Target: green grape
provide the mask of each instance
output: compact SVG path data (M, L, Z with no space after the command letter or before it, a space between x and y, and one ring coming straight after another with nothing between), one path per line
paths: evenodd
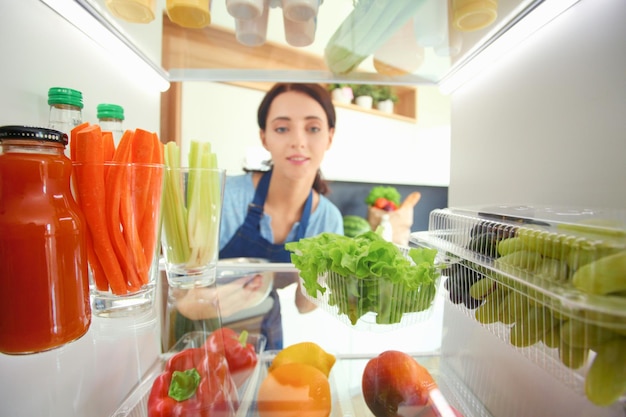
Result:
M495 281L490 278L486 277L487 278L482 278L476 282L471 285L470 290L470 294L473 298L478 299L483 299L497 288Z
M522 239L519 237L513 237L507 238L502 240L497 243L497 251L500 256L504 256L525 249L523 243Z
M570 250L571 242L575 240L575 238L567 235L555 233L543 230L527 228L521 228L518 232L518 236L524 247L527 250L539 253L541 255L556 259L565 260L567 257Z
M519 269L531 272L534 272L542 260L541 254L527 250L521 250L503 256L495 260L495 266L505 272L510 272L512 273L519 272Z
M538 266L536 273L537 277L548 279L552 281L560 282L564 282L568 280L568 267L566 262L552 258L544 257Z
M517 347L526 347L534 345L541 340L544 334L548 329L546 325L547 323L551 323L551 317L548 309L544 307L529 306L528 311L518 319L510 329L510 343Z
M602 327L608 328L613 331L622 335L622 336L626 336L626 321L623 316L612 314L605 313L593 310L585 310L583 314L587 322L598 323Z
M580 320L572 319L564 323L561 327L560 335L561 339L571 347L592 349L596 346L600 345L610 340L620 337L620 335L607 328L587 323Z
M561 345L560 330L561 324L557 324L546 332L543 337L542 340L545 345L550 348L557 348Z
M499 316L498 315L500 321L505 324L514 324L522 315L526 314L529 307L528 298L516 291L509 291L502 302L500 307Z
M503 298L505 293L501 289L497 289L484 298L485 302L475 310L475 316L477 320L481 323L486 324L493 323L498 321L499 306Z
M587 373L585 381L585 391L588 399L593 403L600 406L606 406L610 405L619 399L622 395L626 394L626 338L618 338L610 341L599 346L596 350L596 355Z
M588 350L589 349L572 347L568 345L561 338L561 343L559 347L559 355L562 363L571 369L577 369L583 366L587 358Z
M610 255L615 254L624 250L624 242L619 246L609 246L606 242L592 243L583 241L570 251L566 261L569 268L575 271L588 264Z
M572 281L575 287L585 292L593 294L608 294L616 292L626 291L626 260L626 250L621 252L600 258L581 267L573 274Z

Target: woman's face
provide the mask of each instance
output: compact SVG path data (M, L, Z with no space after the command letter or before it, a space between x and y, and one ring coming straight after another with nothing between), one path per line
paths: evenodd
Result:
M282 173L292 178L308 178L314 176L319 168L325 153L331 145L334 129L329 129L327 116L320 104L312 98L302 92L290 91L278 95L273 101L269 110L265 131L260 132L263 145L271 154L275 173Z

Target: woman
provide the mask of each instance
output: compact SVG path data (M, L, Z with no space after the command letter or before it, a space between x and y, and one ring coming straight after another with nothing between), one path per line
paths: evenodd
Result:
M331 146L335 130L336 114L329 94L321 85L280 83L273 86L264 97L258 109L257 118L262 144L271 155L270 170L266 172L249 172L243 175L228 177L225 186L220 233L220 258L250 257L267 259L272 262L290 262L290 253L284 249L284 243L326 232L343 233L342 214L325 196L329 189L320 175L320 166L326 152ZM263 319L261 331L268 339L268 349L282 349L282 328L280 320L280 307L277 295L273 290L274 307Z

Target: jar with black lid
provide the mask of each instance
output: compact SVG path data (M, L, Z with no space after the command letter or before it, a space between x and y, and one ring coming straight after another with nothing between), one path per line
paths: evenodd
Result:
M8 354L27 354L49 350L78 339L86 333L91 322L87 256L86 224L70 189L71 162L63 153L69 139L65 133L47 128L20 126L2 126L0 130L0 352Z

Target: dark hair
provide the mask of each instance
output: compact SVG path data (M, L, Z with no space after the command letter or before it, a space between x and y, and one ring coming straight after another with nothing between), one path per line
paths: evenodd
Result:
M329 92L319 84L309 83L277 83L268 91L259 106L257 113L257 122L260 129L265 131L269 110L272 103L277 96L285 92L294 91L306 94L320 104L327 116L329 128L335 128L336 118L335 109ZM329 185L323 180L320 169L318 170L312 188L320 194L325 195L330 192Z

